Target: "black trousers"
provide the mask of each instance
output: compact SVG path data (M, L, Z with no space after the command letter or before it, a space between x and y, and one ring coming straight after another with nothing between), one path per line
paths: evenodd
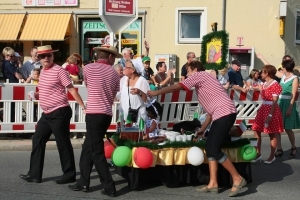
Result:
M108 115L102 114L86 114L86 125L87 133L86 138L83 144L80 159L80 164L79 162L81 176L78 183L83 186L90 186L90 176L93 165L95 165L96 170L99 175L100 181L102 185L106 190L110 192L115 191L115 184L110 173L105 156L104 151L104 143L103 139L111 122L112 117Z
M211 126L210 130L207 137L206 147L205 148L208 160L213 159L220 161L224 156L224 154L221 150L221 149L224 145L224 144L230 136L229 135L230 130L234 124L234 123L236 119L236 113L225 116L224 116L214 121Z
M46 144L48 140L52 133L56 136L55 137L60 158L61 166L63 173L63 178L75 178L76 174L74 155L73 148L69 137L70 133L70 120L72 115L72 111L70 106L60 108L52 112L47 114L43 113L37 124L37 128L33 136L32 143L32 149L30 163L30 169L28 173L32 178L41 179L43 170Z

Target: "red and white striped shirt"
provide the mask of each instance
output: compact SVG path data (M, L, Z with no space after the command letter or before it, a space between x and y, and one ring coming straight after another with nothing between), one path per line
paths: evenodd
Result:
M68 72L64 70L61 66L55 64L51 67L42 69L41 72L39 79L38 87L39 91L39 97L40 105L45 114L52 112L57 109L63 107L69 106L69 104L66 91L66 87L72 83L69 76Z
M236 108L233 102L217 79L213 77L208 73L204 71L199 71L201 72L196 72L183 81L178 84L182 85L186 90L192 89L190 88L195 87L195 89L199 103L201 104L203 108L208 114L212 115L212 122L224 116L235 113L237 112Z
M118 74L107 61L102 59L97 62L86 65L83 70L83 74L85 83L87 87L88 93L86 114L103 114L112 115L112 107L116 93L120 90L120 78Z

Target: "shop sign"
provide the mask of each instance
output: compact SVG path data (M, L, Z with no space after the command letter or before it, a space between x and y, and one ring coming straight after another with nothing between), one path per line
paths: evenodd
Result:
M134 14L134 1L132 0L105 0L105 15L120 15L125 16L123 15L129 16L133 16Z
M133 39L122 39L122 44L137 44L137 40Z
M25 7L46 7L69 6L78 6L78 1L80 0L22 0L22 6Z
M83 30L85 34L85 32L94 31L104 31L109 32L107 28L104 23L105 22L99 21L94 21L92 22L87 21L83 22ZM141 23L141 21L135 21L127 27L124 31L140 31Z
M86 38L86 44L104 44L104 38Z

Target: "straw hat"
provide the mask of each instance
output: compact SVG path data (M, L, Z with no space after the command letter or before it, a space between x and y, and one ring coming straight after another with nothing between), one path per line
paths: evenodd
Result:
M112 54L116 55L117 58L121 58L123 57L119 52L118 54L118 49L112 46L107 45L103 45L100 47L94 47L93 50L97 52L102 51L106 51Z
M44 46L39 46L37 50L38 50L37 53L38 55L43 54L51 53L59 51L57 50L52 50L52 49L51 45L46 45Z

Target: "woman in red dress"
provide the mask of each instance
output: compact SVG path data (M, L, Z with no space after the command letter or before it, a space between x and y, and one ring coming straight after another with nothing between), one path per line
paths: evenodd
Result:
M253 162L262 161L261 150L261 132L269 134L270 140L271 151L270 155L268 159L263 162L266 164L272 164L275 160L275 154L277 143L276 134L283 132L283 124L282 115L279 107L277 103L278 98L282 91L282 89L278 82L274 78L277 70L274 66L270 65L265 65L262 70L262 77L265 81L263 85L260 89L261 90L261 94L263 101L262 105L258 111L252 128L254 131L255 135L258 139L257 146L257 153L258 153L257 157Z

